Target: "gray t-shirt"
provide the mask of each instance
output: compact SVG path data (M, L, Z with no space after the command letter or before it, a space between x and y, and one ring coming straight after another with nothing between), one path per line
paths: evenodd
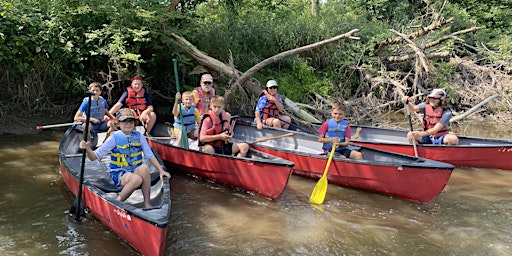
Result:
M446 109L444 110L443 110L441 119L440 119L439 123L446 127L450 126L450 120L452 116L452 113L450 109ZM417 105L419 108L419 112L425 116L426 114L426 104L427 103L423 102Z

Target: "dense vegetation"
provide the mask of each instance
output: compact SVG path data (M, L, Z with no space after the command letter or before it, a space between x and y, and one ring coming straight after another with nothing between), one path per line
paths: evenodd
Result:
M164 105L173 98L175 91L171 59L178 58L180 67L180 83L188 88L198 84L196 61L173 42L170 33L176 33L187 39L201 51L243 72L259 62L281 52L317 42L344 33L352 29L359 29L360 40L343 41L283 59L261 69L253 77L263 83L268 79L274 78L284 85L281 92L294 101L310 104L315 101L314 94L334 98L353 99L373 95L384 101L393 99L391 89L384 85L375 86L365 75L376 78L382 75L403 79L410 70L410 61L392 65L386 58L407 54L399 44L392 44L379 51L375 49L385 40L397 36L390 33L391 29L407 35L436 22L454 18L450 23L419 39L417 43L423 45L458 31L474 27L479 28L444 41L437 46L436 51L448 52L448 56L469 57L478 66L490 65L502 75L511 75L512 43L511 39L512 19L512 6L508 0L476 1L459 0L439 1L416 0L324 1L313 14L310 0L207 0L181 1L175 9L170 8L173 1L133 0L93 0L89 1L39 0L1 0L0 8L0 81L2 85L0 117L13 112L22 113L27 117L48 111L58 111L69 116L82 97L86 87L92 80L106 83L106 95L111 104L118 97L132 75L141 74L158 104ZM475 103L454 94L460 87L454 87L451 76L466 70L448 61L446 57L431 59L432 70L423 79L425 87L439 86L447 89L457 101L453 104L460 110L465 109L456 102L470 106ZM233 78L217 74L218 85L222 91ZM510 109L508 100L495 106L494 110ZM242 94L249 103L256 95Z

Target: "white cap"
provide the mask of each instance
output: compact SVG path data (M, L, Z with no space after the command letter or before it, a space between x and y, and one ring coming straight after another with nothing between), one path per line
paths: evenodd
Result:
M274 80L270 80L266 83L266 87L268 88L274 86L278 86L277 82Z
M442 96L446 96L446 94L444 90L442 89L435 89L426 97L437 98L441 98Z

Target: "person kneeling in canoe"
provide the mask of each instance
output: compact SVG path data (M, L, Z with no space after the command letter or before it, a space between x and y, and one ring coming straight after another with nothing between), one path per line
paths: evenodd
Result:
M449 104L449 100L446 96L445 90L440 89L434 89L427 97L426 102L415 105L410 101L408 96L404 96L402 100L407 106L411 112L420 112L423 116L423 131L412 131L407 134L408 142L412 143L413 136L418 143L426 144L451 145L457 145L459 141L457 135L449 133L450 125L450 121L452 114Z
M176 145L181 145L181 133L184 129L187 135L186 137L197 141L198 133L196 124L200 122L201 118L199 110L193 105L194 100L194 96L192 92L186 91L182 95L178 92L176 93L174 106L172 111L174 116L173 131L176 138ZM182 103L178 105L179 99L182 99Z
M163 170L148 144L143 134L135 130L135 115L132 109L124 108L118 111L116 115L119 122L120 130L113 132L111 136L97 149L93 151L90 146L90 142L80 141L80 148L85 149L88 157L91 161L101 159L110 152L112 152L109 168L109 176L117 186L124 186L116 199L123 201L127 199L137 188L141 187L144 200L144 207L147 208L151 207L150 196L151 180L149 167L143 163L143 157L149 160L153 166L157 168L160 173L160 178L166 177L170 179L170 174Z
M246 143L231 143L232 135L232 127L230 126L231 116L228 112L224 111L225 101L223 96L214 96L210 103L210 109L203 117L200 123L199 144L200 148L203 152L230 155L235 154L239 157L245 157L249 149L249 145Z
M361 160L363 157L361 152L355 151L347 148L350 143L351 134L351 130L349 125L346 119L346 108L343 104L337 103L332 106L331 115L333 117L324 122L318 130L319 136L318 141L324 144L323 145L322 148L326 154L331 151L333 143L339 143L335 151L339 155L341 155L345 157L354 159Z

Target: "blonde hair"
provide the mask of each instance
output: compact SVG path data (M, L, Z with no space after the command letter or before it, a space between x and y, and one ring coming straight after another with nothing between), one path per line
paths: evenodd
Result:
M217 95L215 95L211 100L211 104L216 103L223 105L225 104L225 100L223 96Z
M185 91L184 93L183 91L182 98L191 97L192 97L192 101L196 100L195 99L194 95L192 91Z

